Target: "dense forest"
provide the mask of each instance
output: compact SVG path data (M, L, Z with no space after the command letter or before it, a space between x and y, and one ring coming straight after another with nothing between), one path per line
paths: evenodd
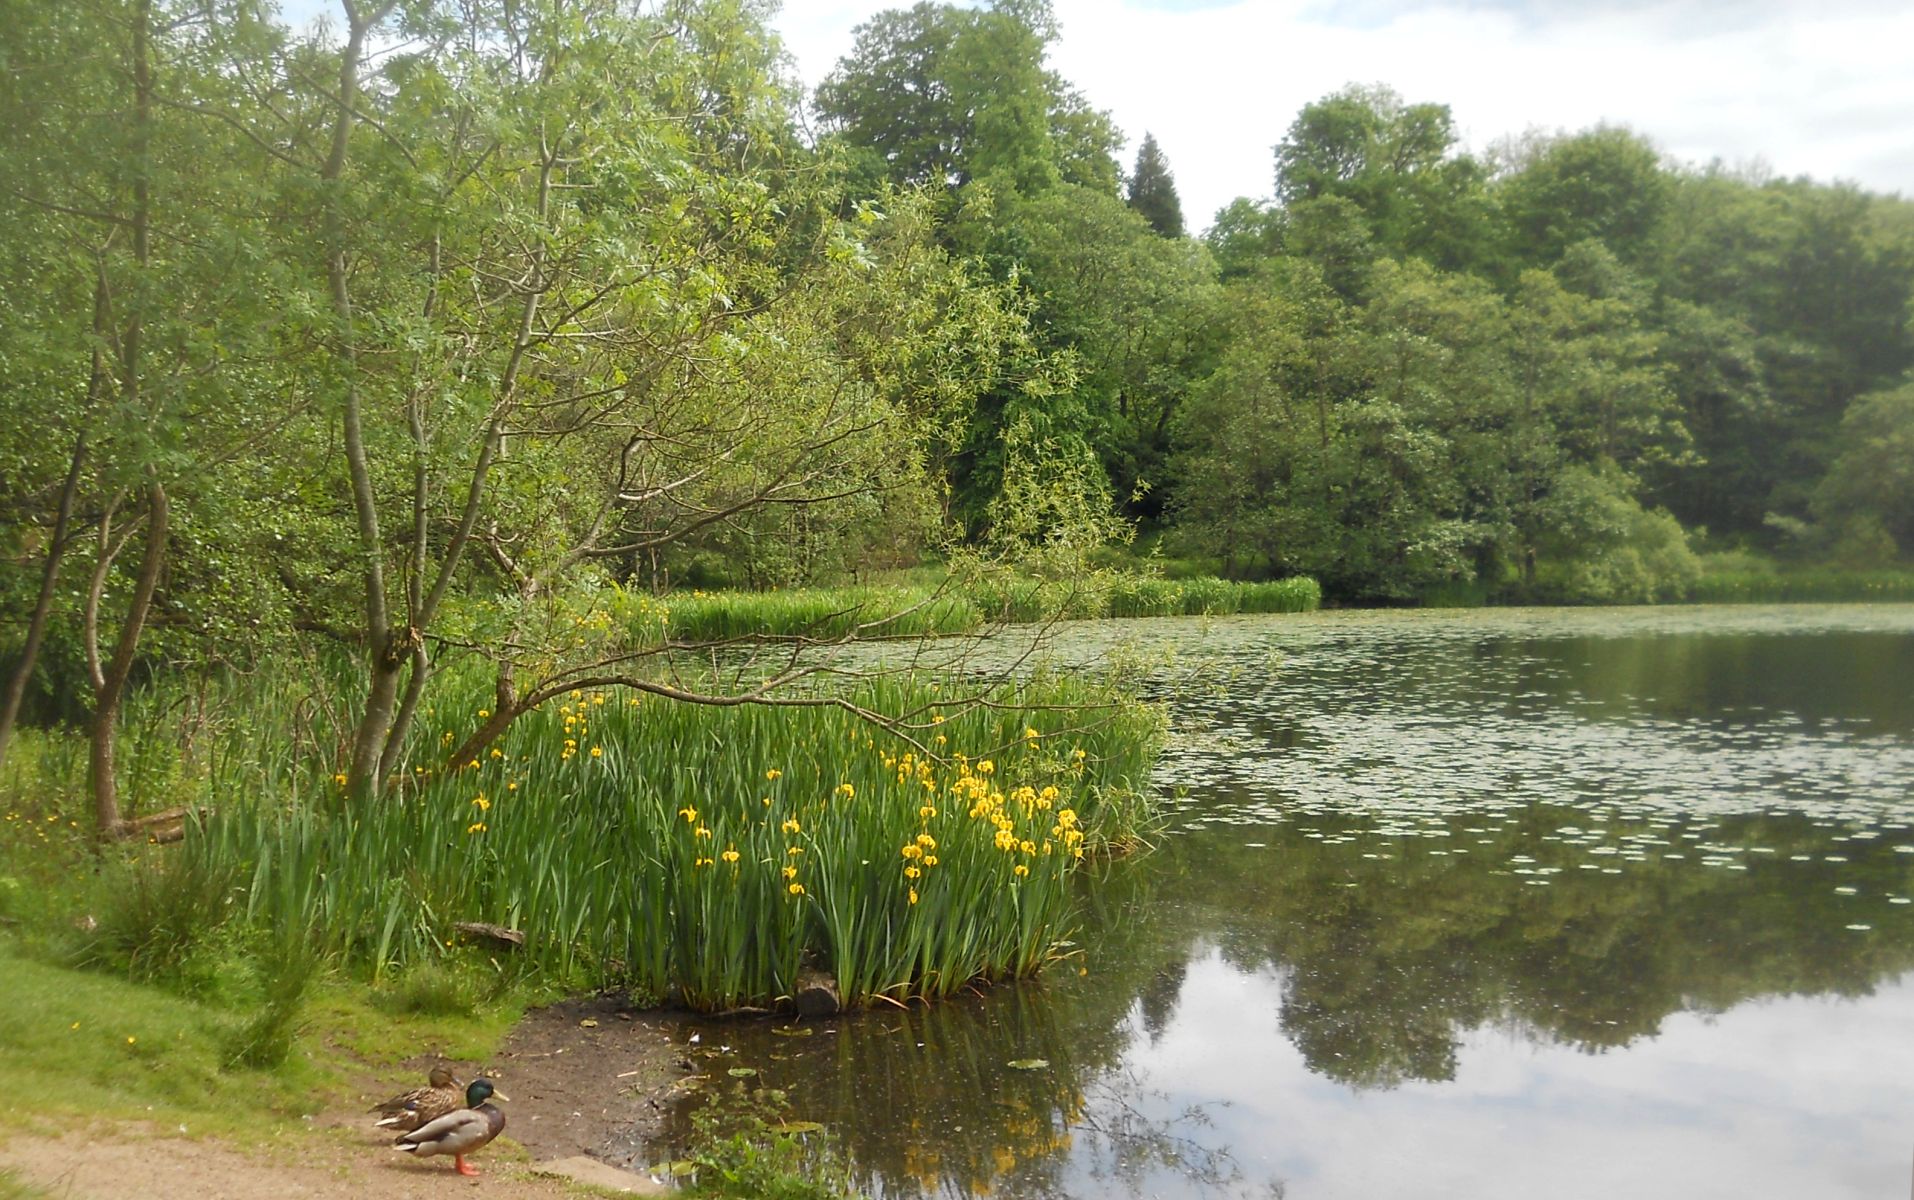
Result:
M1626 128L1535 134L1479 152L1461 145L1447 107L1356 85L1306 106L1270 159L1273 199L1235 201L1199 237L1177 199L1170 151L1146 137L1132 160L1113 121L1045 65L1058 32L1044 0L918 5L879 14L813 95L796 85L761 3L345 1L318 31L296 33L255 0L3 0L0 15L0 607L8 668L0 754L25 697L109 729L144 663L242 661L299 636L363 651L367 689L347 773L354 788L389 771L421 703L430 654L456 648L494 661L501 722L571 688L584 659L616 653L578 628L632 628L635 596L669 586L830 583L972 556L1042 571L1096 556L1190 562L1242 580L1311 575L1342 603L1476 597L1646 601L1682 595L1708 554L1887 567L1914 548L1914 203L1848 186L1672 163Z

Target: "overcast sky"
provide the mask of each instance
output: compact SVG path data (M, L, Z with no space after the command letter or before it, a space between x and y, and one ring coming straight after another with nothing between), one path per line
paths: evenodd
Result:
M1267 197L1273 189L1272 150L1302 105L1352 82L1387 84L1411 102L1447 103L1469 148L1480 149L1527 128L1578 130L1603 121L1631 126L1682 162L1762 162L1778 175L1850 180L1872 189L1914 195L1914 2L1899 0L1052 0L1063 31L1051 65L1115 118L1129 137L1126 169L1145 131L1154 132L1170 163L1189 223L1198 229L1235 196ZM853 26L891 5L870 0L786 0L778 26L806 81L814 85L853 44Z
M1351 83L1390 85L1408 101L1447 103L1469 148L1479 150L1525 129L1582 129L1603 121L1636 128L1676 160L1764 165L1778 175L1850 180L1874 190L1914 196L1914 0L1052 0L1063 31L1051 65L1115 118L1129 137L1125 167L1146 130L1155 134L1171 164L1188 222L1198 230L1235 196L1266 197L1273 191L1272 150L1302 105ZM813 87L853 45L855 25L906 0L786 0L775 22L805 81ZM281 0L295 22L337 7L328 0Z

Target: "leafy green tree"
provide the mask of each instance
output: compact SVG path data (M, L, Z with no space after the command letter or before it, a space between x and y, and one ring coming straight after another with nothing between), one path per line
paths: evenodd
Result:
M1860 398L1846 411L1834 443L1831 465L1814 496L1814 514L1830 527L1838 557L1874 566L1914 548L1914 383L1905 383L1898 387L1874 392Z
M1589 131L1546 139L1517 148L1515 166L1495 187L1509 233L1514 260L1525 265L1551 266L1573 245L1593 239L1604 242L1624 263L1644 263L1669 203L1670 180L1658 152L1646 139L1624 128L1601 126Z
M1455 152L1458 139L1448 107L1434 104L1409 105L1388 88L1351 86L1304 107L1276 149L1276 196L1292 212L1334 197L1355 207L1371 241L1381 253L1395 257L1420 257L1445 270L1471 269L1491 252L1490 208L1484 187L1485 173L1473 158Z
M1128 200L1131 206L1143 215L1157 233L1169 237L1181 237L1185 231L1181 205L1167 161L1153 135L1147 132L1142 143L1129 181Z
M1268 260L1281 252L1284 246L1284 213L1270 204L1239 197L1217 213L1204 238L1217 265L1220 279L1226 282L1254 273Z
M176 542L194 550L197 519L216 520L214 477L251 452L262 415L260 353L273 310L246 214L257 198L235 131L200 115L237 86L211 66L209 53L255 15L244 5L173 6L153 0L104 2L14 13L27 36L14 58L0 147L9 180L0 224L35 231L33 244L7 243L4 262L14 291L42 299L7 335L5 353L23 368L0 388L0 404L59 449L32 453L40 479L61 481L15 497L30 520L51 509L37 590L0 720L0 753L54 611L57 580L68 553L84 545L89 576L68 612L90 687L90 781L98 833L109 838L123 831L115 753L119 715Z
M1193 380L1207 369L1215 338L1209 320L1215 305L1214 268L1201 244L1158 236L1135 208L1093 189L1064 186L1006 207L999 220L1020 245L1019 280L1034 301L1033 319L1047 348L1074 356L1076 370L1073 396L1083 411L1083 431L1107 473L1108 485L1134 516L1155 517L1162 509L1157 493L1175 411Z
M990 180L999 189L1033 195L1064 180L1115 192L1118 173L1112 154L1119 140L1113 125L1044 65L1045 48L1057 36L1054 20L1044 0L1001 0L981 9L922 1L908 9L886 10L858 28L856 46L819 88L816 101L829 129L842 144L880 165L877 173L895 183L957 189L974 180Z

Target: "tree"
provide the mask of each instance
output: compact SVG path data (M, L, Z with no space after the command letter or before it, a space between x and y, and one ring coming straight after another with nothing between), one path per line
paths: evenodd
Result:
M1128 201L1130 205L1143 215L1155 232L1166 237L1181 237L1184 231L1184 222L1180 203L1167 161L1153 135L1147 133L1140 147L1129 185Z
M1292 214L1313 203L1333 199L1345 201L1360 213L1369 238L1382 253L1397 257L1421 257L1446 270L1475 269L1492 254L1490 212L1481 166L1470 156L1454 153L1458 138L1447 106L1432 104L1409 105L1388 88L1351 86L1304 107L1276 149L1276 196Z
M1670 181L1656 149L1644 138L1625 128L1598 126L1593 130L1536 141L1515 150L1516 167L1495 186L1511 238L1511 252L1517 263L1551 267L1572 245L1592 239L1603 241L1625 264L1643 265L1669 203Z
M858 28L856 46L817 90L817 106L838 142L881 163L880 174L894 183L957 190L973 180L992 180L997 190L1034 194L1063 181L1114 191L1118 172L1111 155L1117 143L1114 126L1043 65L1045 49L1057 32L1044 0L1002 0L982 9L922 1L908 9L884 11Z
M1814 514L1830 528L1838 556L1874 566L1914 547L1914 382L1861 396L1845 413L1837 435L1830 467L1814 495Z
M1207 370L1215 338L1209 321L1215 306L1214 268L1202 244L1159 236L1136 210L1113 197L1085 188L1065 186L1005 207L999 220L1021 248L1018 279L1034 300L1033 318L1045 347L1073 357L1077 368L1072 398L1083 414L1082 431L1104 467L1112 492L1133 516L1152 518L1161 513L1160 484L1174 415L1192 381Z
M26 352L23 371L0 397L26 427L57 433L59 483L36 598L0 720L2 750L54 609L57 576L74 547L91 546L91 562L73 617L91 695L89 780L99 835L115 837L122 826L115 757L119 716L182 522L215 488L206 481L248 449L259 404L242 379L254 371L266 306L231 320L266 291L242 212L256 199L230 130L197 114L232 85L208 64L209 48L249 22L249 9L210 5L175 9L157 0L105 0L18 16L33 34L23 42L0 145L9 166L5 221L35 228L37 243L8 248L7 268L17 285L44 298L38 310L8 336L8 353Z

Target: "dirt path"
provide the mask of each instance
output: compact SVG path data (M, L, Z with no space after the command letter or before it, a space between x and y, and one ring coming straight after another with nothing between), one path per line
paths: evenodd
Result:
M373 1130L364 1110L392 1091L389 1080L367 1079L365 1093L310 1121L306 1129L282 1128L256 1146L188 1136L149 1124L121 1123L53 1136L19 1134L0 1141L0 1166L52 1196L77 1200L116 1200L136 1193L144 1200L306 1200L310 1198L361 1197L367 1200L437 1200L446 1196L575 1197L581 1193L567 1179L655 1192L646 1179L577 1157L589 1154L629 1163L662 1121L664 1097L680 1076L669 1022L625 1011L608 998L566 1002L530 1016L508 1040L495 1062L484 1065L510 1097L505 1137L473 1159L484 1174L473 1180L459 1177L446 1159L416 1160L391 1148L390 1138ZM429 1062L413 1064L422 1078Z

